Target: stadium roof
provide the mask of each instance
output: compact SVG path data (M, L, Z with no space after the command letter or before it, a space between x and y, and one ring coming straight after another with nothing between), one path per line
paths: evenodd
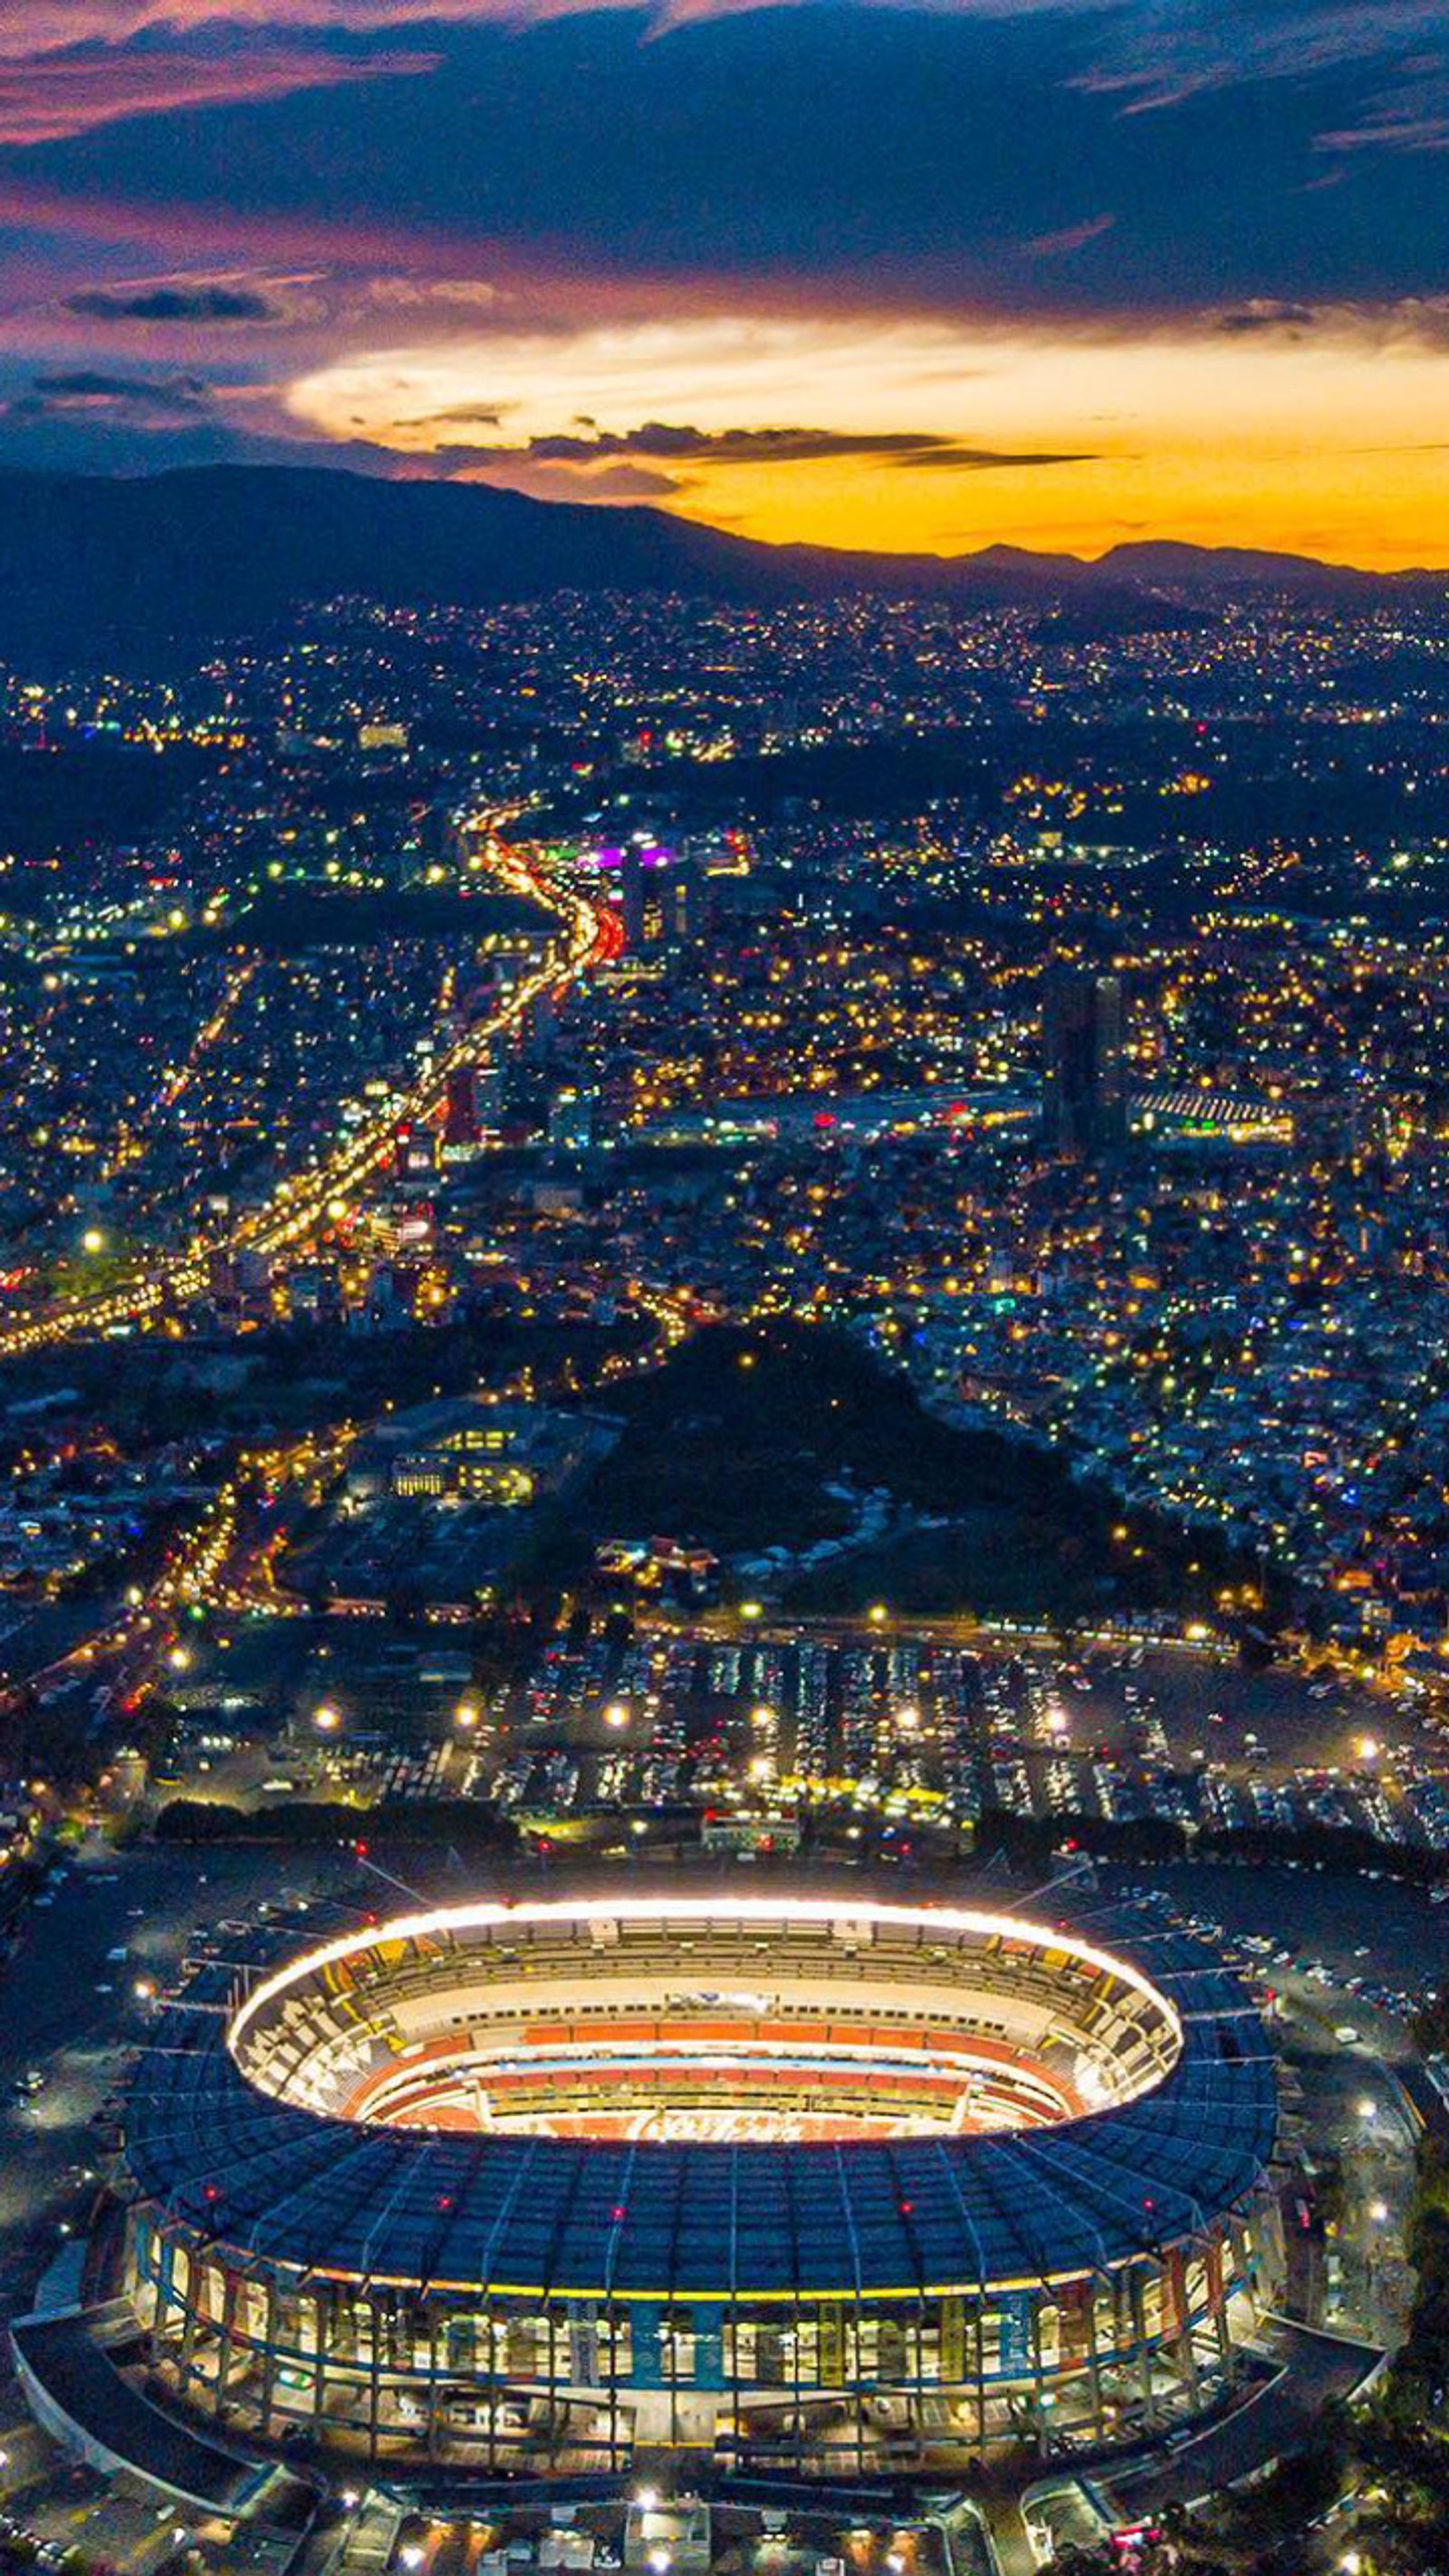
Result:
M759 2299L1023 2287L1108 2268L1199 2235L1254 2195L1275 2143L1276 2089L1271 2047L1250 1997L1209 1948L1136 1909L1084 1907L1020 1916L1024 1926L1088 1938L1147 1976L1182 2020L1182 2054L1155 2090L1054 2127L1022 2132L818 2143L627 2142L510 2134L473 2137L360 2124L317 2114L258 2091L241 2073L226 2042L236 1963L208 1966L163 2018L138 2071L127 2111L126 2158L138 2197L258 2267L452 2290L607 2298ZM277 1966L277 1927L248 1956L253 1969ZM282 1951L298 1946L295 1923L281 1933Z

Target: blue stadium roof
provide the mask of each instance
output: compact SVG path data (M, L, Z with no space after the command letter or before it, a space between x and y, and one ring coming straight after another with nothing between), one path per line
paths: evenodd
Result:
M1274 2146L1277 2102L1272 2050L1251 1998L1208 1948L1141 1910L1084 1906L1077 1914L1032 1909L1035 1925L1083 1933L1141 1969L1178 2009L1185 2041L1175 2068L1152 2092L1047 2130L820 2144L609 2142L527 2135L471 2137L368 2126L313 2113L262 2094L239 2072L225 2041L233 1967L208 1966L164 2017L138 2071L127 2109L126 2158L138 2198L258 2267L503 2293L698 2299L986 2289L1099 2271L1197 2236L1254 2196ZM251 1953L253 1965L277 1965L276 1930Z

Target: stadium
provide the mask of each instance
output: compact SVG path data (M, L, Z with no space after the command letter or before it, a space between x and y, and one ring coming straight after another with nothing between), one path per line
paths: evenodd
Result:
M623 2470L666 2449L711 2462L834 2477L959 2463L1021 2440L1098 2446L1153 2435L1211 2404L1279 2277L1272 2049L1251 2000L1209 1949L1144 1912L1101 1907L1060 1923L969 1907L730 1892L463 1904L318 1938L315 1916L235 1960L209 1962L161 2019L127 2110L125 2286L153 2386L244 2442L307 2447L396 2472Z

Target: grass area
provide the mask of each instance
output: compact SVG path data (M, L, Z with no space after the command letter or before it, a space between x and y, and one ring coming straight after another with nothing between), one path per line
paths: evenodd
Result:
M1110 1501L1073 1483L1061 1458L994 1433L957 1430L925 1412L904 1376L886 1373L851 1337L782 1321L765 1329L707 1329L685 1344L664 1369L620 1394L616 1408L627 1415L627 1433L553 1533L560 1563L611 1536L669 1534L734 1554L803 1547L850 1530L854 1512L831 1486L885 1487L900 1506L952 1518L950 1530L919 1532L840 1560L799 1585L789 1606L847 1613L882 1597L904 1610L1075 1618L1112 1603L1206 1609L1230 1569L1222 1551L1140 1518L1124 1525Z
M812 1572L789 1590L786 1606L807 1615L856 1613L879 1600L905 1616L923 1616L961 1607L993 1618L1085 1618L1103 1602L1105 1582L1119 1598L1109 1531L1082 1532L1046 1513L1026 1515L1007 1500L990 1508L972 1509L951 1529L913 1531Z

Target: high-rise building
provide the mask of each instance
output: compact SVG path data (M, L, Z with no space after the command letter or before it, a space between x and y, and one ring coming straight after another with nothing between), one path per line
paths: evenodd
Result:
M406 1121L398 1126L395 1136L393 1174L396 1179L409 1180L427 1176L436 1169L437 1138L431 1125Z
M549 1058L557 1032L558 1014L558 997L555 987L546 986L535 995L524 1024L527 1034L526 1050L529 1060L535 1064L542 1064Z
M702 936L707 926L706 881L702 870L688 861L682 861L671 871L668 887L668 913L670 930L675 939L687 942Z
M1050 1148L1083 1155L1124 1143L1127 1135L1127 1095L1123 1041L1123 994L1119 977L1056 963L1047 970L1043 1008L1043 1140Z
M625 845L620 862L620 881L622 924L626 949L636 953L644 944L646 933L645 906L645 880L642 854L636 844Z
M340 1283L335 1264L314 1262L297 1266L291 1273L288 1282L289 1311L294 1322L322 1325L336 1321L341 1316L342 1306Z
M590 1087L572 1084L560 1091L550 1106L548 1117L548 1137L550 1144L567 1150L587 1152L594 1143L598 1102L596 1093Z
M490 1058L474 1067L473 1102L480 1131L496 1132L503 1114L506 1092L505 1067L497 1058Z
M455 1067L449 1072L446 1083L443 1143L444 1151L474 1148L481 1141L475 1087L475 1067L467 1063Z

